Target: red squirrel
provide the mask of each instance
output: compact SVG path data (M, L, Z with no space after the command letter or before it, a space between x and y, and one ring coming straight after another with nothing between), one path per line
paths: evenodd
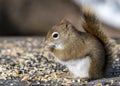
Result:
M110 50L109 45L111 44L110 39L110 38L106 36L106 35L101 29L101 25L94 13L86 9L85 8L82 12L82 14L84 21L81 28L82 28L87 32L82 32L77 30L74 25L67 20L63 20L58 24L52 27L47 34L46 38L45 36L44 48L50 51L54 56L57 60L59 62L67 67L68 67L69 71L74 75L74 77L86 78L91 79L95 79L102 78L104 74L103 73L104 71L107 53L108 53L107 50Z

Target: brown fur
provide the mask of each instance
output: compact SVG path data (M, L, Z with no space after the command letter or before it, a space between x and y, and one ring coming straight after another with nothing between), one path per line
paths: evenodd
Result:
M94 78L92 79L101 78L103 75L103 71L105 56L104 46L102 44L97 38L92 35L88 33L82 32L77 31L75 27L68 21L67 20L63 20L60 24L56 25L51 29L50 30L47 35L45 39L47 45L48 44L51 42L58 42L63 44L64 45L64 49L58 49L54 48L54 49L50 51L56 55L54 56L57 56L60 60L65 61L71 60L74 59L80 59L85 57L86 56L90 56L90 60L91 58L89 73L90 77L86 77L89 78ZM58 38L60 39L54 40L51 36L53 32L59 32L60 37Z
M76 29L70 22L64 19L61 23L56 25L51 29L50 30L47 35L45 39L45 42L47 46L52 47L51 52L58 58L63 61L67 61L77 59L81 59L86 57L87 56L91 57L90 58L90 67L88 72L89 72L90 77L88 77L86 78L93 79L101 78L103 77L103 73L105 69L105 62L107 62L106 56L112 56L113 52L112 53L112 48L110 47L112 44L109 37L107 37L105 33L101 30L101 26L98 19L97 18L92 12L85 8L82 12L83 14L84 24L83 22L83 27L80 28L85 28L83 29L87 32L81 32ZM59 33L59 37L58 39L54 39L52 38L52 34L53 32L57 32ZM62 44L63 48L62 49L56 48L59 45L57 44ZM57 46L53 46L55 47L49 45L51 42L55 44Z

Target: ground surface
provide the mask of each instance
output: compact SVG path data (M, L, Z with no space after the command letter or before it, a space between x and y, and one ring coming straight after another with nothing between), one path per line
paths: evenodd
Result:
M88 82L86 81L82 81L79 79L74 79L70 77L72 76L68 71L68 69L64 66L63 66L58 63L56 63L53 57L41 57L40 54L41 46L43 38L37 37L4 37L0 38L0 86L34 86L45 85L43 86L50 85L54 86L59 85L78 85L87 86L85 85L91 86L95 85L98 86L102 86L101 84L108 86L119 86L120 84L120 79L119 77L111 78L106 78L92 81Z

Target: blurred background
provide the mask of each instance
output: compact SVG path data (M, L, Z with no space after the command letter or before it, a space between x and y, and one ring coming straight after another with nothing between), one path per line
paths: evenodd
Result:
M101 22L104 28L102 29L106 32L105 33L112 37L120 38L120 0L0 0L0 36L44 36L52 26L58 23L64 18L66 18L70 20L77 28L81 30L80 26L81 20L81 8L82 4L83 6L85 5L89 7L93 10L94 10L96 14Z

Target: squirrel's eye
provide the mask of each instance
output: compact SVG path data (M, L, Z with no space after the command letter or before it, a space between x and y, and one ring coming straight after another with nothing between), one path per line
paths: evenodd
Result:
M58 39L59 37L59 33L58 32L54 32L53 31L52 36L54 39Z

